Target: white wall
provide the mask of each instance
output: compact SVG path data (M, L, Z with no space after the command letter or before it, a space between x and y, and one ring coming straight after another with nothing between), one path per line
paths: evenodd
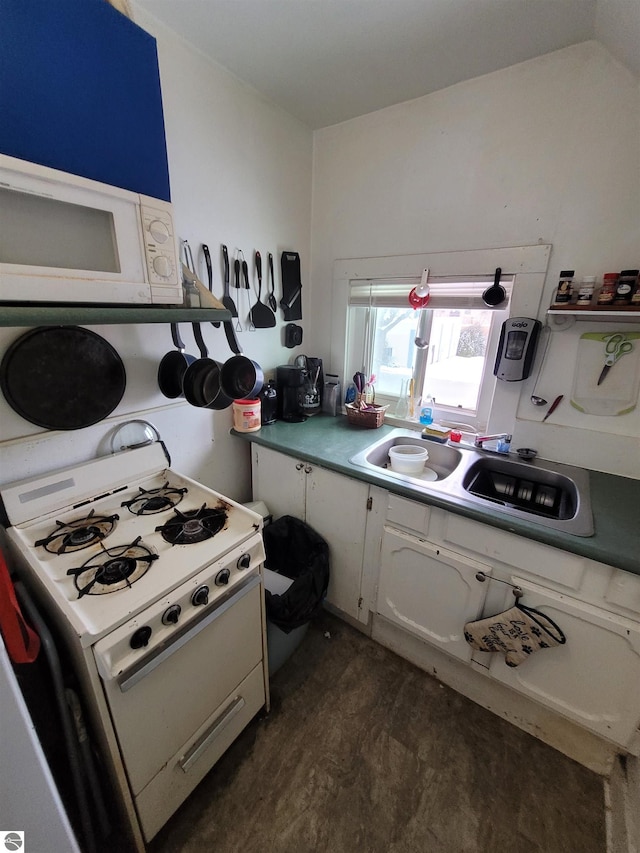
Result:
M575 268L577 277L640 265L640 117L638 81L596 42L588 42L314 133L314 184L312 226L312 312L315 323L309 334L310 348L327 359L332 317L328 293L336 259L551 243L553 247L540 317L552 299L560 269ZM549 400L564 392L565 399L551 420L541 426L543 412L529 403L534 378L522 384L513 445L537 447L541 456L640 478L640 410L617 418L581 414L569 405L579 337L585 331L605 331L604 327L582 322L567 330L553 334L539 391Z
M260 250L263 258L263 298L266 285L267 253L273 253L276 276L276 296L280 294L279 256L284 248L301 254L303 285L308 284L310 244L310 205L312 157L312 135L308 129L205 58L146 13L134 8L135 21L157 38L174 213L179 236L188 240L200 264L200 278L206 283L206 270L199 250L202 243L208 244L214 260L214 294L222 295L221 243L227 244L233 265L234 250L241 247L252 271L254 249ZM114 345L124 360L127 377L126 395L111 417L93 427L64 433L43 431L19 418L0 396L0 484L109 452L109 439L115 425L131 416L148 419L159 428L172 455L175 467L236 500L250 500L250 473L248 444L230 436L231 409L216 413L168 401L158 392L156 381L157 366L163 354L173 347L168 324L92 327ZM243 352L261 364L268 374L297 352L282 347L283 321L279 310L277 328L238 333ZM212 357L223 361L231 355L222 329L202 328ZM2 353L25 329L0 329L0 349ZM180 327L189 353L198 354L190 326ZM303 317L307 312L307 287L303 288ZM242 308L248 311L246 292Z

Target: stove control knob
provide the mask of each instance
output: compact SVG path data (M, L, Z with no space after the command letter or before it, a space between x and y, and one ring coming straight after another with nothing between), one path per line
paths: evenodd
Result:
M215 580L215 584L219 586L228 584L230 576L230 569L226 568L217 573Z
M180 605L172 605L163 613L161 622L165 625L175 625L178 621L181 613L181 609Z
M251 556L249 553L245 553L238 559L237 564L237 568L240 570L244 570L250 567L251 563Z
M132 649L139 649L147 646L153 630L147 626L143 626L134 632L130 640L130 645Z
M205 585L200 587L193 593L191 601L194 606L203 606L207 604L209 599L209 587Z

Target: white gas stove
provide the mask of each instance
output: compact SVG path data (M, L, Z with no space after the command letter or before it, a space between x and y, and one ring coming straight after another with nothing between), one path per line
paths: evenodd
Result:
M161 443L154 443L2 487L1 496L10 525L6 535L15 566L56 626L69 651L111 768L137 850L144 849L141 834L149 841L259 709L269 701L264 632L262 517L168 467Z

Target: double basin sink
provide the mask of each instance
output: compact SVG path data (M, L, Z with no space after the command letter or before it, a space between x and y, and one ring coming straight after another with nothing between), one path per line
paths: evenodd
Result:
M351 464L375 473L384 479L399 481L417 493L440 495L453 501L516 517L573 535L587 537L593 535L594 529L589 494L589 476L587 471L563 464L539 460L521 461L510 456L469 448L460 449L421 438L417 432L403 429L395 429L350 459ZM428 449L429 454L424 473L418 477L391 470L388 453L391 447L400 444L414 444Z

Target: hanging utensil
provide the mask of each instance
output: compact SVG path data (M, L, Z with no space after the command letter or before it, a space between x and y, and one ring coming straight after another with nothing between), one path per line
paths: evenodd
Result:
M202 250L205 260L207 271L209 293L213 293L213 275L211 257L208 246L206 244L202 244ZM216 328L220 327L220 321L213 321L212 323Z
M550 340L550 328L546 325L543 329L545 339L537 375L533 391L530 398L532 404L536 406L547 405L547 399L536 394L536 391L541 378L548 348Z
M157 376L158 385L163 395L168 398L173 399L184 396L183 385L183 378L188 367L196 360L194 356L185 353L185 346L180 336L177 323L171 323L171 333L174 344L177 349L165 354L160 363Z
M240 261L237 256L234 262L234 286L238 291L238 305L241 306L240 299ZM239 311L236 315L236 320L235 331L244 331L239 317Z
M506 289L500 284L501 272L501 268L496 268L495 272L494 283L482 293L482 298L484 303L490 307L495 307L506 301Z
M249 321L248 328L250 332L255 330L255 325L251 316L250 303L250 287L248 269L248 265L241 250L240 254L242 257L241 264L244 283L244 289L246 290Z
M258 294L257 301L251 309L250 316L253 324L255 328L268 328L276 326L276 319L275 315L268 305L261 302L262 279L262 264L260 251L255 250L255 264L258 281Z
M229 266L229 260L227 246L222 244L222 249L224 268L224 278L222 302L225 308L231 312L232 318L237 318L238 314L235 303L229 293L229 275L230 271Z
M619 333L608 336L605 340L605 362L596 385L600 385L607 375L613 365L624 355L632 351L634 345L622 334Z
M268 298L269 308L275 313L277 309L277 302L275 296L275 284L273 262L273 257L272 253L268 253L268 262L270 281L270 290Z
M561 394L557 396L549 408L542 420L544 422L556 409L562 400L564 395Z

